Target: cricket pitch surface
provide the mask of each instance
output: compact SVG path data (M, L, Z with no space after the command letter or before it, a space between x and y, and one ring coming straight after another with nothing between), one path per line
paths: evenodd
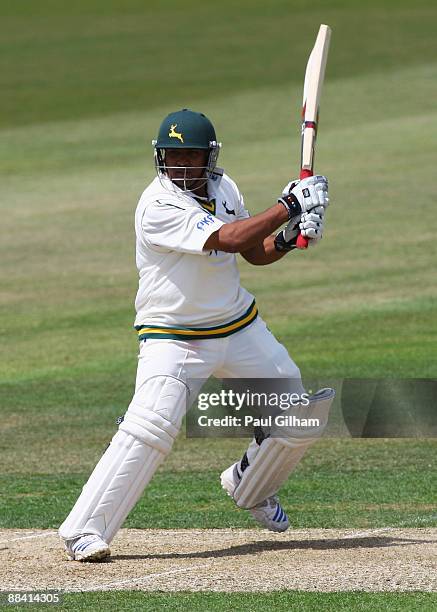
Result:
M50 589L69 592L120 590L167 591L272 591L286 589L313 591L437 591L437 528L410 529L383 528L364 530L340 529L291 529L283 535L263 530L242 529L180 530L121 530L111 545L112 558L100 563L80 563L67 560L55 531L0 530L0 590L33 590Z

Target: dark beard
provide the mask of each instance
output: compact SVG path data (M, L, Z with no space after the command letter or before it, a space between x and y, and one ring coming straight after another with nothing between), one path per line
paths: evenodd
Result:
M190 179L191 178L175 178L171 179L174 184L183 190L188 190L197 195L201 197L206 195L206 180L204 176L203 177Z

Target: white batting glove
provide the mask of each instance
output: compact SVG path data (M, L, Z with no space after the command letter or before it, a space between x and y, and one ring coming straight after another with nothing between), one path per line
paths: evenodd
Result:
M278 200L286 207L289 214L289 221L294 220L297 215L307 212L312 212L320 207L326 208L329 204L328 187L328 181L326 177L320 175L316 175L297 181L292 181L286 185L281 196Z
M298 217L298 221L296 223L293 219L290 221L288 223L282 231L284 240L288 243L289 242L294 239L297 238L298 234L300 233L299 224L300 219Z
M287 196L293 189L293 188L297 186L300 181L300 179L295 179L291 181L283 188L282 192L282 196Z
M309 239L309 244L314 245L322 238L324 225L324 217L326 208L329 204L328 187L328 179L320 174L305 179L290 181L284 188L281 197L277 199L287 210L289 220L286 226L276 237L275 246L279 251L295 249L298 233Z
M311 244L317 242L322 238L324 227L325 208L321 206L314 208L311 213L302 213L297 223L294 219L290 220L283 231L284 240L288 242L295 238L300 233L305 237L311 240Z
M313 245L317 243L323 236L324 224L324 208L320 207L321 212L317 213L316 212L304 213L302 214L300 223L299 224L299 228L302 235L310 240L309 244Z

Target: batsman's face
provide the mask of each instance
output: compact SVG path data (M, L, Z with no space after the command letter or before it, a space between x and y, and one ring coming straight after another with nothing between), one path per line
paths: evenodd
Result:
M199 179L204 178L206 164L208 159L208 151L201 149L187 149L179 148L177 149L166 149L165 156L165 163L168 175L171 180L177 184L181 185L185 180L186 187L192 190L196 188Z

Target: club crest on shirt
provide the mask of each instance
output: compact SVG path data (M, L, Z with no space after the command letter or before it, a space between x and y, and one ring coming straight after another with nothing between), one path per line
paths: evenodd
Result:
M224 208L226 213L235 216L235 209L228 209L227 207L227 203L226 201L222 201L222 204Z

